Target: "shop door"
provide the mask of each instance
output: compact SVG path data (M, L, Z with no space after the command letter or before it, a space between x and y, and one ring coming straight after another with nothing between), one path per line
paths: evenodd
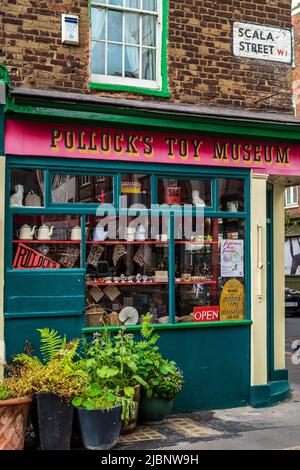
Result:
M274 293L274 276L273 269L274 265L273 248L273 186L268 183L267 190L267 201L266 208L267 215L266 234L266 239L267 273L267 292L271 294L267 296L267 358L268 380L271 381L273 377L274 365Z

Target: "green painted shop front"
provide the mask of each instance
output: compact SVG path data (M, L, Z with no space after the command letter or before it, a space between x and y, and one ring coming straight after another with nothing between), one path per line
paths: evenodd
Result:
M173 251L175 244L174 235L170 236L168 259L169 283L168 301L170 320L167 324L159 324L155 326L160 335L159 345L163 353L170 359L175 360L184 372L186 385L175 404L176 411L233 407L249 404L250 390L250 332L251 328L250 309L250 170L213 168L169 165L118 162L117 168L114 161L103 162L79 159L74 160L64 159L35 158L7 155L6 188L6 238L5 277L5 338L7 358L23 350L25 341L29 341L36 350L38 346L37 328L48 327L67 334L68 338L90 335L99 328L87 327L85 315L86 285L86 223L95 212L95 204L54 204L51 198L51 179L54 174L111 175L116 183L113 190L115 200L119 199L122 174L149 174L153 190L151 194L152 202L158 202L157 190L159 178L193 178L211 182L211 202L204 210L204 218L230 221L234 215L218 206L218 187L223 178L244 182L244 205L242 210L234 213L236 225L243 224L245 247L245 316L243 320L197 323L185 322L177 323L175 319L175 301L176 277ZM27 221L32 226L41 217L62 216L79 217L81 228L81 265L72 269L48 270L13 269L15 258L16 228ZM23 207L10 207L11 179L14 171L29 171L38 168L44 172L44 207L29 208ZM170 214L170 231L176 224L176 211ZM127 327L138 336L140 326ZM114 332L117 326L105 326ZM190 216L193 217L195 208L191 208Z

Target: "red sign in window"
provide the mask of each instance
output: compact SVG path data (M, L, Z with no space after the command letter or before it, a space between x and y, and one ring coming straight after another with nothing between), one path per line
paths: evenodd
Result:
M219 306L206 306L202 307L195 307L194 310L194 322L203 322L218 321L219 319Z

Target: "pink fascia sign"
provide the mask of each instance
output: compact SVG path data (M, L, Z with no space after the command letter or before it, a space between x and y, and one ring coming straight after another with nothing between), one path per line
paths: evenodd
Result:
M300 175L300 154L298 145L275 142L269 142L233 139L203 136L180 135L176 134L112 129L99 127L91 127L8 120L6 124L5 145L5 151L7 155L33 156L40 157L62 157L74 159L83 159L174 164L245 168L252 169L259 172L276 175Z

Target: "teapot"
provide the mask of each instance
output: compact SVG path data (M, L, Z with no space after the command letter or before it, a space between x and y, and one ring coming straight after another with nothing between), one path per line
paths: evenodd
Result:
M50 227L50 229L47 225L43 225L38 228L37 239L40 240L51 240L52 235L55 227L53 226Z
M81 227L78 225L77 225L72 228L71 233L70 239L74 241L78 240L79 242L81 239Z
M25 224L17 231L17 235L20 240L32 240L35 232L36 226L34 226L32 227L26 224Z
M102 225L101 221L96 227L93 233L93 240L96 241L103 241L107 238L108 234L108 231L105 231L103 226Z
M25 206L37 207L41 207L41 197L32 191L30 191L27 195L25 199Z

